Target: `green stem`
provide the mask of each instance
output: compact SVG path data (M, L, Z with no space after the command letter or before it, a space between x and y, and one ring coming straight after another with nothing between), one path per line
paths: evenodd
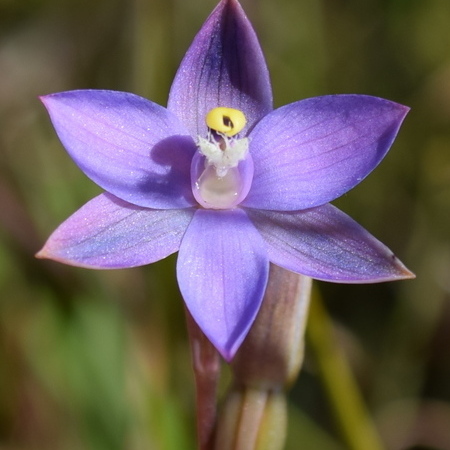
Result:
M285 395L282 390L277 391L233 385L226 398L219 420L214 450L281 450L284 446L287 423L287 407Z
M362 397L348 363L342 351L336 343L332 322L324 306L317 288L314 288L310 310L310 315L307 328L307 338L314 351L322 380L325 388L338 425L349 449L354 450L381 450L385 448L364 404Z

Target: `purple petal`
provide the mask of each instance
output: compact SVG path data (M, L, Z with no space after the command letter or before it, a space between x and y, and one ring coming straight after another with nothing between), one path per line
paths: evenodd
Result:
M221 106L238 109L246 113L247 125L243 133L252 128L256 122L272 109L272 94L268 70L258 41L251 24L237 0L222 0L204 24L185 56L178 70L170 92L168 108L178 116L186 125L193 136L206 136L207 130L204 117L211 109Z
M49 258L63 263L81 267L105 269L126 268L148 264L164 258L178 250L183 235L194 213L194 209L170 210L154 210L133 205L117 198L110 194L102 194L86 204L56 229L37 256L41 258Z
M269 260L275 264L292 271L318 279L344 283L368 283L410 278L415 277L395 256L389 249L348 216L330 204L308 210L293 212L284 212L247 210L248 214L268 244Z
M388 151L396 136L402 121L409 109L404 106L379 98L360 95L335 95L308 99L285 106L274 111L260 121L250 135L250 151L254 160L254 179L252 187L243 205L260 209L280 210L300 210L324 204L340 196L356 185L376 167Z
M190 184L190 165L196 146L186 129L172 113L162 107L136 95L113 91L81 90L49 95L42 98L61 141L70 155L84 172L101 187L124 200L140 206L160 209L183 208L195 204Z
M187 307L197 323L226 360L231 360L247 333L259 309L267 282L269 264L263 239L248 218L243 210L198 210L187 230L180 248L177 269L179 286Z

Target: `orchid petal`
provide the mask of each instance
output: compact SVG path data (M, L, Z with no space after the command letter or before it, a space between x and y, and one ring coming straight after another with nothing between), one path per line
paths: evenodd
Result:
M102 194L87 203L58 227L50 237L44 247L36 256L43 258L47 258L71 265L89 268L107 269L126 268L148 264L162 259L178 251L183 234L189 223L194 213L194 209L170 210L155 210L139 207L128 203L109 194Z
M112 91L82 90L49 95L42 98L51 118L60 140L79 167L98 185L125 201L141 206L159 209L174 209L188 207L195 204L190 184L190 162L197 147L185 128L174 115L162 107L136 95Z
M227 360L231 360L247 333L259 309L267 282L269 264L263 239L248 218L244 211L238 209L217 211L204 209L196 212L186 232L180 248L177 267L178 281L182 295L191 314L205 334Z
M168 108L178 116L188 128L194 137L207 135L207 127L205 121L206 114L212 109L218 107L229 107L243 111L247 119L247 125L244 129L243 134L272 109L272 93L268 71L262 51L252 26L237 0L222 0L203 25L186 54L178 70L170 92Z
M334 206L328 204L308 210L293 212L247 210L248 215L260 232L267 243L270 261L286 269L318 279L343 283L369 283L410 278L415 277L395 256L388 248L352 219Z
M403 119L408 111L407 107L379 98L360 95L331 95L304 100L277 109L261 120L250 134L250 151L254 160L254 180L250 192L242 204L253 208L273 210L300 210L324 204L342 195L364 179L379 163L386 154L393 142Z

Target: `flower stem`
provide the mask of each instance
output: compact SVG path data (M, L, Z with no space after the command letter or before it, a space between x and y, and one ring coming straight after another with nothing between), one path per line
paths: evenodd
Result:
M287 410L285 393L281 391L268 390L234 385L230 391L224 403L217 432L214 450L282 450L285 441L287 421Z
M217 351L200 329L186 308L186 315L189 338L191 346L192 361L195 379L196 389L197 423L198 450L212 450L214 435L214 430L217 414L217 387L220 374L220 357Z
M335 342L332 322L324 306L319 292L316 287L313 291L312 301L310 307L310 315L307 327L307 338L314 351L320 374L338 425L349 449L354 450L381 450L385 448L364 404L362 397L343 353Z

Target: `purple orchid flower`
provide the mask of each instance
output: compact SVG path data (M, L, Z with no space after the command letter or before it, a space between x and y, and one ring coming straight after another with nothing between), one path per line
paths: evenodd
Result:
M112 91L84 90L52 94L42 98L61 141L78 166L106 192L91 200L56 229L37 256L77 266L102 269L127 268L152 263L178 251L177 276L181 294L194 319L225 359L231 360L247 333L259 309L267 283L269 261L286 269L322 280L350 283L378 282L413 277L392 252L349 217L328 203L354 187L376 167L392 144L408 108L383 99L360 95L332 95L303 100L273 110L271 87L265 60L251 25L237 0L222 0L204 24L184 58L171 88L167 109L133 94Z

